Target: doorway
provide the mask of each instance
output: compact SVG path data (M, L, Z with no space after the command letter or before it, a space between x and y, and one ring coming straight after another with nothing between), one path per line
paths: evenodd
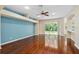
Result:
M45 33L45 46L47 46L53 48L58 48L58 37L59 31L58 33L59 26L58 22L48 22L50 23L46 23L45 26L45 31L44 29Z

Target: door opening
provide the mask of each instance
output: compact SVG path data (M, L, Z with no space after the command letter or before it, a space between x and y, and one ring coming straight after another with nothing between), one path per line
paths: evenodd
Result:
M47 46L53 48L58 48L58 29L59 27L58 22L49 22L51 23L46 23L45 26L45 46Z

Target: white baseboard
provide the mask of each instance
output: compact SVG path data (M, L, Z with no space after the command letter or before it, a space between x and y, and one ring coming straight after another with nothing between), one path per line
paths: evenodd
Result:
M23 37L10 41L0 44L1 45L3 45L16 41L26 38L34 36L35 35L30 35L28 36ZM38 34L34 34L36 35Z
M79 50L79 47L76 43L75 45Z

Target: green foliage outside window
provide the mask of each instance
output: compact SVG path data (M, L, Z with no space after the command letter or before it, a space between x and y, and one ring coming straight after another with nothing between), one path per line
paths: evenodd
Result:
M57 31L58 28L58 24L56 23L49 23L45 25L45 31Z

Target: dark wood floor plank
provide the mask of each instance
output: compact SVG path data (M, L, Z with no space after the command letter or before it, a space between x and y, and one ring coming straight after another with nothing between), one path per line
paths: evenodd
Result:
M45 35L37 35L27 38L17 41L4 45L3 44L1 51L0 49L1 52L0 53L3 54L71 54L76 53L72 51L74 50L72 50L69 43L70 41L68 43L66 48L68 49L66 50L64 50L65 42L64 37L60 36L59 35L60 39L59 37L57 42L58 44L58 48L54 48L53 46L53 48L49 46L45 46Z

